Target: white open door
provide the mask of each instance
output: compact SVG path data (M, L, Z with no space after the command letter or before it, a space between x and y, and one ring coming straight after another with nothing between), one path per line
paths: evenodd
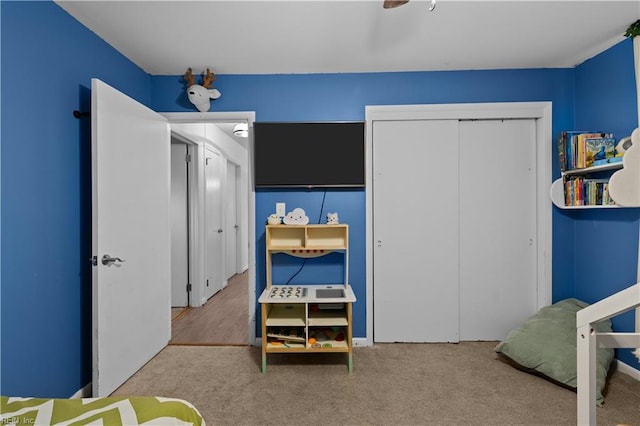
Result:
M167 119L98 80L92 78L92 246L94 265L92 275L93 397L108 396L164 347L170 340L171 248L170 197L170 133Z

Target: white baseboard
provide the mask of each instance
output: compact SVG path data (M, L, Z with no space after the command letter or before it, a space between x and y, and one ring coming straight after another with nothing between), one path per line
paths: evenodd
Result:
M92 382L89 382L89 383L75 393L69 398L72 399L79 399L84 398L91 397L92 391Z
M640 370L638 370L625 363L618 360L617 361L617 370L620 372L628 375L635 379L635 380L640 381Z

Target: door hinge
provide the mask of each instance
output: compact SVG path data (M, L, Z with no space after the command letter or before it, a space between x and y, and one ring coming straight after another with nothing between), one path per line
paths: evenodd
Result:
M191 154L186 154L185 156L185 160L187 163L191 162Z
M207 288L209 285L209 281L207 278L206 283Z
M186 286L187 292L193 291L192 290L192 284L190 283L189 282Z
M97 260L97 256L92 256L90 259L90 261L92 265L93 266L97 266L98 262Z

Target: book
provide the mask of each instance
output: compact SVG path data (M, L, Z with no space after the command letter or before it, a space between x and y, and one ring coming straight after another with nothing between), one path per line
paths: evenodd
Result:
M579 176L571 176L565 178L565 205L570 206L583 206L612 205L616 203L609 197L608 189L609 179L604 179L586 178Z
M566 148L566 141L567 133L562 131L558 140L558 154L560 169L562 173L567 169Z
M623 161L623 157L614 157L612 158L608 158L600 160L595 160L593 164L593 166L601 165L606 164L618 163Z
M601 164L606 164L610 162L609 160L615 158L615 150L616 142L614 138L608 136L604 136L593 138L585 138L585 167Z
M577 136L581 134L599 134L594 131L562 131L558 141L558 146L561 172L577 168Z
M581 133L576 136L576 160L574 166L576 168L583 168L587 167L587 151L586 140L589 139L603 138L609 135L603 133Z

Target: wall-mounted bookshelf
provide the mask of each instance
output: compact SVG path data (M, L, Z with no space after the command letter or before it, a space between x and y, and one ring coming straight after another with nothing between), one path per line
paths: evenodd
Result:
M610 172L623 168L622 157L616 150L616 141L610 133L587 131L564 131L558 140L558 148L560 165L562 176L554 181L550 189L550 196L553 203L560 208L565 209L620 208L610 196L609 185Z

